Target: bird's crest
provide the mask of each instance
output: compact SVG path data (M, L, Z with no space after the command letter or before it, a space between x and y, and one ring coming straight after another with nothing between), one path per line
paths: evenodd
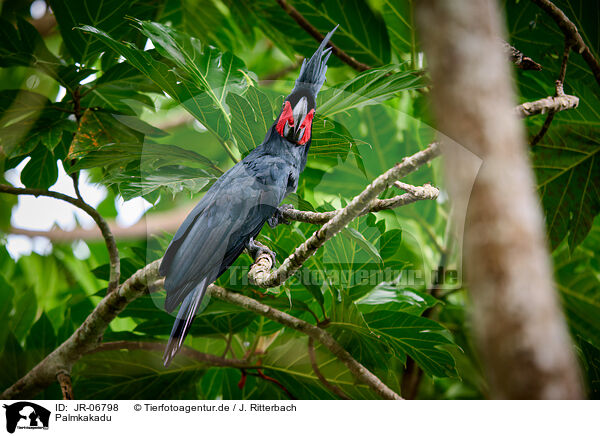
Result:
M325 49L332 35L340 25L336 25L336 27L327 34L316 51L309 60L305 59L302 64L299 76L295 83L295 87L292 93L302 88L309 88L316 97L325 80L327 68L327 62L331 53L331 48Z

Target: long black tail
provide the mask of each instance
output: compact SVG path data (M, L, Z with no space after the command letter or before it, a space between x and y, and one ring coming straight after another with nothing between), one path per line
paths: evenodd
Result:
M318 93L325 80L327 67L326 65L330 55L331 55L331 48L325 49L332 35L337 29L339 25L336 25L336 27L326 35L318 48L309 60L305 59L301 67L299 76L295 83L294 91L302 87L310 87L315 96Z
M206 277L195 287L193 291L188 294L182 302L179 310L168 342L163 357L163 363L165 367L169 366L171 362L182 346L198 310L199 305L203 298L209 283Z

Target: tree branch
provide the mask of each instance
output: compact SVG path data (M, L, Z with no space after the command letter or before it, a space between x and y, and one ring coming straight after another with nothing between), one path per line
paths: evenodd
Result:
M337 357L350 371L354 375L358 381L368 385L372 390L385 399L402 399L399 395L389 388L383 382L357 361L326 331L321 328L272 307L268 306L241 294L229 291L217 286L211 285L209 288L212 296L246 309L293 329L301 332L318 341Z
M377 212L385 210L392 209L410 204L420 200L436 199L439 194L439 190L431 185L427 184L422 187L413 187L413 191L387 199L376 199L371 202L368 207L363 210L358 216L365 215L372 212ZM291 208L283 210L283 216L288 220L320 225L325 224L338 214L339 210L334 211L322 212L303 211Z
M429 147L406 158L389 170L375 179L363 192L358 195L344 208L334 212L324 225L295 250L282 264L279 268L271 272L272 260L269 255L259 255L248 274L250 282L263 288L268 288L278 286L284 282L298 270L306 260L314 254L326 241L330 239L366 210L370 210L373 204L378 205L385 204L387 208L397 200L392 199L386 200L379 200L373 203L377 196L397 180L414 171L440 154L438 143L432 143ZM309 215L313 218L320 218L316 215ZM414 196L409 193L407 195Z
M4 193L16 195L24 195L43 196L58 199L69 203L85 211L96 223L104 239L109 254L110 262L110 275L108 287L108 293L112 292L118 288L120 276L120 259L116 243L109 226L102 216L91 206L79 198L74 198L64 194L43 189L25 188L21 188L0 184L0 193Z
M342 399L347 400L351 399L343 392L343 390L337 386L330 383L323 375L320 371L316 359L315 351L314 346L314 341L312 337L309 337L308 344L308 352L311 363L312 368L314 373L319 379L324 386L333 393Z
M584 41L577 28L573 22L564 14L565 13L549 0L530 0L547 13L556 23L566 37L570 39L574 50L582 56L589 66L598 84L600 85L600 64Z
M562 95L552 96L531 102L526 102L515 107L514 110L515 114L523 118L529 116L572 109L577 107L579 103L579 97L563 94Z
M522 52L517 49L506 42L502 40L502 44L505 52L508 56L511 61L519 68L525 70L533 70L538 71L542 70L541 65L531 59L531 58L524 56Z
M179 353L199 362L208 364L215 367L250 368L256 368L256 365L250 364L247 360L231 359L220 356L204 353L189 347L183 346ZM113 342L105 342L92 349L87 353L93 353L116 350L137 350L154 351L163 353L165 348L165 344L160 342L126 341L115 341Z
M297 24L315 39L319 44L325 37L309 22L302 16L302 14L285 0L276 0L283 10L295 20ZM372 67L361 62L346 53L330 41L328 45L336 56L345 63L354 69L360 72L370 69Z
M564 89L563 87L565 78L569 55L571 50L571 41L566 37L565 44L563 54L561 67L558 78L556 81L556 87L555 96L564 96ZM538 133L532 140L530 144L532 146L536 145L545 135L551 124L554 118L556 111L549 112L545 121L543 125Z

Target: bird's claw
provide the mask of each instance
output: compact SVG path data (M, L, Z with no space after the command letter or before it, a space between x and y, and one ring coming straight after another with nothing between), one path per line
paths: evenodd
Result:
M263 244L259 242L254 240L254 238L251 238L246 245L246 249L247 249L251 257L255 260L263 254L267 254L271 257L272 261L272 265L275 265L276 256L275 252L271 250Z
M272 217L268 219L268 225L272 228L274 228L281 224L289 225L290 223L284 216L284 212L285 210L293 208L293 205L289 204L283 204L277 208Z

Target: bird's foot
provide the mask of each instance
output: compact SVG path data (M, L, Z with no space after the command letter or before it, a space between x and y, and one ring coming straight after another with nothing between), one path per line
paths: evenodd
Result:
M293 208L293 205L289 204L283 204L277 208L272 217L267 220L268 224L271 228L275 228L280 224L284 224L289 225L290 223L284 216L284 210Z
M275 266L276 253L268 248L263 244L259 242L254 240L254 238L251 238L246 245L246 248L250 255L256 261L261 254L266 254L270 256L272 260L272 265Z

